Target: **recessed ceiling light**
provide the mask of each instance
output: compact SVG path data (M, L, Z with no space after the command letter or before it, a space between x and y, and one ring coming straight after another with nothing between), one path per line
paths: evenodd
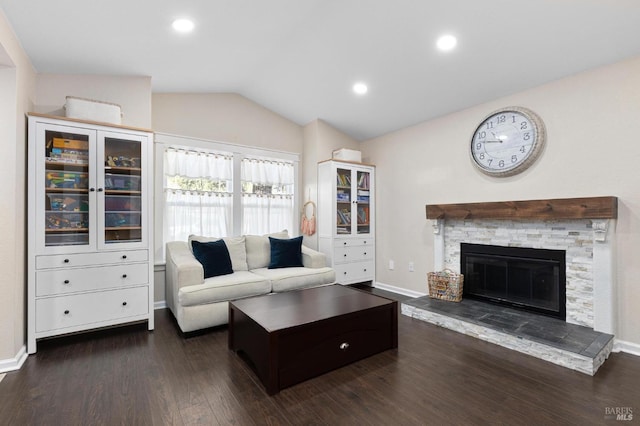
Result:
M179 32L186 33L192 31L194 28L194 22L188 19L176 19L172 24L173 28L177 31Z
M360 82L353 84L353 90L356 94L361 95L363 95L367 93L368 89L367 85L361 82Z
M449 51L453 49L457 44L457 40L455 36L451 35L447 34L449 35L444 35L438 38L436 44L439 50L444 51Z

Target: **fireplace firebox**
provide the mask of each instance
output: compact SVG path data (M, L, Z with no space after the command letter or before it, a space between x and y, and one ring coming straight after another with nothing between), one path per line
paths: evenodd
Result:
M565 274L566 254L565 250L554 250L461 243L460 270L464 274L463 297L467 297L508 306L566 320L566 278Z

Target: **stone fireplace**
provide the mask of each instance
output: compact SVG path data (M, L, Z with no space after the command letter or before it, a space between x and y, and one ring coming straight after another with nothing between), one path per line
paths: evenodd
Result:
M583 198L440 205L426 205L427 219L432 220L434 235L434 269L461 271L461 244L510 248L536 249L561 252L564 256L564 294L562 319L548 319L560 322L559 329L582 327L594 334L594 344L587 349L565 350L523 341L520 335L507 335L480 327L449 319L437 313L427 312L413 306L403 306L403 313L489 341L593 375L610 353L616 328L615 313L615 223L617 216L617 197ZM556 326L552 323L548 323L551 328Z

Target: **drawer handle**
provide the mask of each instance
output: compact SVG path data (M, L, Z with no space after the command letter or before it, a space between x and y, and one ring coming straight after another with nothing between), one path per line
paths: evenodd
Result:
M65 310L64 313L66 315L67 315L71 312L69 310Z
M123 278L127 278L127 274L123 274L122 277Z
M126 300L125 302L122 303L122 306L126 306L127 304Z
M63 261L64 263L68 263L71 261L68 259L64 259Z
M345 349L346 351L349 347L349 344L346 342L339 344L339 348L344 351Z
M122 259L126 259L128 257L126 255L122 255Z
M70 281L68 280L64 280L64 284L69 284Z

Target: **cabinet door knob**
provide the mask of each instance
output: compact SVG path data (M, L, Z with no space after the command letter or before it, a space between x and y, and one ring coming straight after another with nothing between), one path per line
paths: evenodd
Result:
M343 256L344 257L346 258L347 256L346 252Z
M367 254L367 252L364 252L365 257Z
M128 257L126 255L122 255L122 259L126 259Z
M342 350L347 350L349 348L349 344L346 342L344 342L340 344L339 347Z
M365 267L364 272L367 272L367 269Z
M69 310L65 310L64 313L66 315L67 315L71 312Z
M345 245L346 247L347 243L346 241L342 243L344 244L342 245Z
M69 284L69 280L64 280L64 284Z
M122 303L122 306L126 306L127 304L126 300L125 302Z
M64 263L68 263L71 261L68 259L64 259L63 261Z
M95 188L90 188L89 191L91 192L95 192Z
M99 192L103 192L103 188L98 188L97 192L98 191Z
M127 278L127 274L123 274L122 277L123 278Z
M345 271L342 273L345 275L348 273Z

